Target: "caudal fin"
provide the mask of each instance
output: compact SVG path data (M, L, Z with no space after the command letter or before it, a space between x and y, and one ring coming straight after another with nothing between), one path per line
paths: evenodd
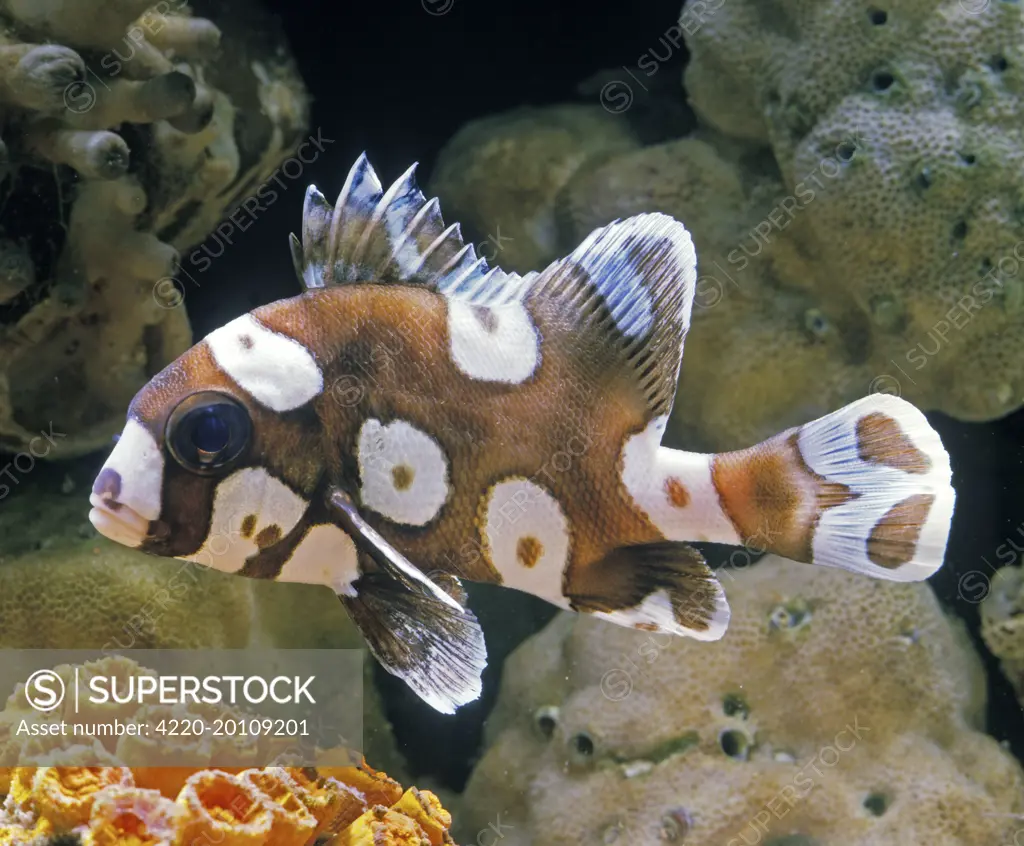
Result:
M899 398L877 393L747 450L717 455L711 461L712 478L722 506L741 538L752 538L769 550L796 560L840 568L894 581L920 581L936 573L943 561L955 500L948 454L922 412Z
M666 537L664 542L622 547L590 566L567 594L571 607L625 626L715 641L724 634L730 616L725 593L700 556L683 539L744 544L800 561L836 567L888 580L920 582L933 574L942 565L954 506L949 457L923 413L903 400L885 395L872 395L812 422L787 431L749 449L714 455L687 453L659 446L665 422L662 417L628 440L622 454L623 481L634 502Z

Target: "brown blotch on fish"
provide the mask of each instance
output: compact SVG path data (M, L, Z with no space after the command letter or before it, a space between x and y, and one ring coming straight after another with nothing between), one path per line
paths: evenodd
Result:
M261 530L256 536L255 541L258 548L262 550L274 545L281 540L282 536L281 528L277 525L273 524Z
M745 543L765 538L773 543L793 533L802 499L792 460L783 442L773 440L749 449L717 455L712 464L712 478L723 508Z
M932 462L928 455L918 449L902 430L896 420L880 412L873 412L858 420L856 427L859 457L864 461L894 468L910 473L923 474L928 473L932 468Z
M400 464L392 467L392 481L396 490L403 491L408 490L411 486L414 480L415 474L414 470L407 464Z
M243 349L250 350L254 347L254 340L250 335L246 334L241 334L238 339L240 344Z
M524 567L531 568L535 566L543 553L543 547L540 541L534 536L525 536L518 539L516 550L517 558Z
M712 464L712 477L723 509L732 522L745 545L765 549L798 561L811 562L814 533L823 512L855 499L858 495L843 484L828 481L810 468L800 453L798 432L783 434L750 449L717 455Z
M241 526L241 535L246 538L251 538L256 526L257 519L257 515L253 514L248 514L243 520Z
M680 508L684 508L688 506L690 502L690 494L679 478L675 477L668 477L665 483L665 490L671 504L675 507Z
M887 569L895 569L913 560L922 528L935 500L934 494L916 494L905 499L893 506L878 522L872 530L867 542L867 557L877 566Z
M471 311L486 332L493 333L497 327L497 319L492 309L482 306L473 306Z

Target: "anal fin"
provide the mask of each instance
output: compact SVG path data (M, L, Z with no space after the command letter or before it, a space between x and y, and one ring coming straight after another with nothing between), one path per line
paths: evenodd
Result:
M364 637L373 655L387 671L405 681L417 695L441 713L452 714L460 706L477 699L482 691L481 673L486 666L486 649L482 630L474 614L466 608L455 608L428 593L397 580L379 570L364 573L352 586L351 592L339 598Z
M591 614L622 626L645 630L663 632L709 641L720 639L727 629L730 613L724 591L699 552L685 543L663 541L619 547L580 574L577 586L570 585L568 598L574 610Z

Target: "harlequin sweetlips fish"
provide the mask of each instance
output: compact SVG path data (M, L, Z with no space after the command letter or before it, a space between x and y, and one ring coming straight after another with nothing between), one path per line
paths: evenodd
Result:
M213 332L152 379L132 401L123 433L93 485L91 521L108 538L157 555L179 557L250 577L323 584L333 588L381 664L446 714L479 696L486 655L481 627L466 604L459 578L501 584L621 625L711 641L723 636L730 618L726 596L703 558L686 540L757 545L792 559L898 581L924 580L942 565L954 503L949 457L922 412L895 396L874 395L745 450L706 456L661 446L690 322L696 276L695 250L684 225L661 213L643 214L597 229L566 258L525 277L490 267L415 186L414 166L385 191L364 155L355 163L333 208L314 186L306 193L301 240L291 235L293 260L306 292L256 309Z

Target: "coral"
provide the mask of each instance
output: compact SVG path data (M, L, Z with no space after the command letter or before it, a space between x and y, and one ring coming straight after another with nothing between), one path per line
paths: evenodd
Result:
M566 106L539 108L521 108L503 115L476 120L461 129L447 144L431 176L431 191L441 197L445 221L460 223L469 239L477 240L477 254L507 270L524 272L541 267L557 254L560 241L553 210L556 196L576 172L609 156L639 147L639 141L626 123L596 106Z
M969 573L961 578L961 586L973 592L975 587L987 591L981 606L981 635L988 648L1000 661L1002 670L1014 686L1019 700L1024 700L1024 612L1024 568L1017 566L1005 566L996 571L989 582L985 584L987 577L980 573ZM966 581L973 578L973 583Z
M788 193L814 173L824 186L805 213L811 274L792 264L777 270L782 284L825 289L821 301L840 279L871 328L870 364L900 379L905 394L922 405L972 420L998 417L1024 403L1024 385L1018 363L1024 350L1024 279L1020 272L1024 227L1021 209L1024 132L1019 121L1019 101L1024 89L1024 11L1015 2L965 3L958 0L934 0L896 6L782 0L721 5L688 40L693 56L686 77L687 90L700 115L723 132L770 144ZM906 379L893 371L889 358L909 373Z
M192 13L183 2L154 4L145 0L70 0L43 4L30 0L8 0L0 5L0 103L4 149L0 214L0 450L41 458L66 458L102 448L122 425L125 406L140 386L192 342L176 274L179 253L200 242L220 220L253 193L300 139L307 122L307 95L268 18L242 2L210 4L217 23ZM50 450L39 435L54 428L66 435Z
M56 468L45 467L21 486L0 506L0 536L4 541L0 560L0 649L144 648L149 649L365 649L365 644L330 588L310 585L274 583L241 578L185 562L154 558L99 538L87 520L89 472L70 494L59 493ZM404 762L399 754L373 682L373 661L365 661L363 745L371 759L397 776L404 776ZM0 690L10 690L19 679L0 661Z
M61 835L74 835L83 846L186 846L201 843L222 843L228 846L300 846L329 842L338 846L441 846L454 843L449 833L451 817L431 792L403 788L385 774L362 764L346 768L253 768L232 772L221 770L197 770L190 773L175 793L141 787L132 770L118 767L20 767L4 771L9 785L0 822L0 844L32 845L53 842Z
M488 726L485 753L471 777L459 814L460 836L469 843L480 830L499 831L502 844L685 843L689 846L738 846L743 843L861 846L896 843L976 844L1009 842L1024 808L1024 775L1018 763L981 729L985 690L979 661L959 624L945 617L928 585L870 581L842 571L808 567L770 556L745 569L720 571L734 614L723 641L708 643L632 631L591 619L563 614L515 652L506 665L499 700Z
M144 736L92 737L92 746L66 746L47 732L26 736L15 728L26 723L39 726L51 723L158 718L168 706L109 703L78 712L69 701L55 711L42 713L33 708L20 684L0 714L0 797L4 797L0 820L0 844L42 844L44 839L73 834L85 846L115 846L121 844L176 846L206 842L258 846L299 846L327 841L348 846L385 846L389 844L442 846L453 842L448 832L453 819L432 793L411 788L405 791L396 781L366 765L365 760L344 749L308 749L319 765L303 767L261 767L258 763L293 751L283 738L278 749L273 739L263 738L235 758L233 767L122 766L142 744L150 747L148 757L156 757L164 745ZM57 666L53 671L69 685L75 674L84 680L95 674L118 677L149 672L121 655L81 664ZM172 713L181 719L209 716L203 704L188 704ZM224 761L225 753L214 740L204 747L208 761ZM224 705L217 713L222 718L242 718L244 714ZM355 760L354 764L339 767L338 760Z
M162 562L99 538L25 554L0 564L0 648L142 648L241 648L248 644L255 617L253 589L249 582L184 562Z
M873 391L899 393L920 406L970 421L998 418L1024 403L1024 299L1023 130L1018 103L1024 91L1024 10L1019 3L922 0L894 7L829 0L745 0L736 3L694 2L686 8L701 21L685 28L692 57L684 81L705 128L688 139L627 150L591 161L566 180L559 168L521 184L514 167L499 163L473 198L453 184L450 174L477 160L480 150L512 142L513 134L498 117L463 131L441 155L433 188L452 215L465 215L478 233L531 220L524 244L510 246L525 272L568 252L595 227L639 211L662 211L679 217L695 235L701 280L683 368L676 424L700 445L715 449L740 447ZM541 142L562 108L555 106L513 137L523 146Z

